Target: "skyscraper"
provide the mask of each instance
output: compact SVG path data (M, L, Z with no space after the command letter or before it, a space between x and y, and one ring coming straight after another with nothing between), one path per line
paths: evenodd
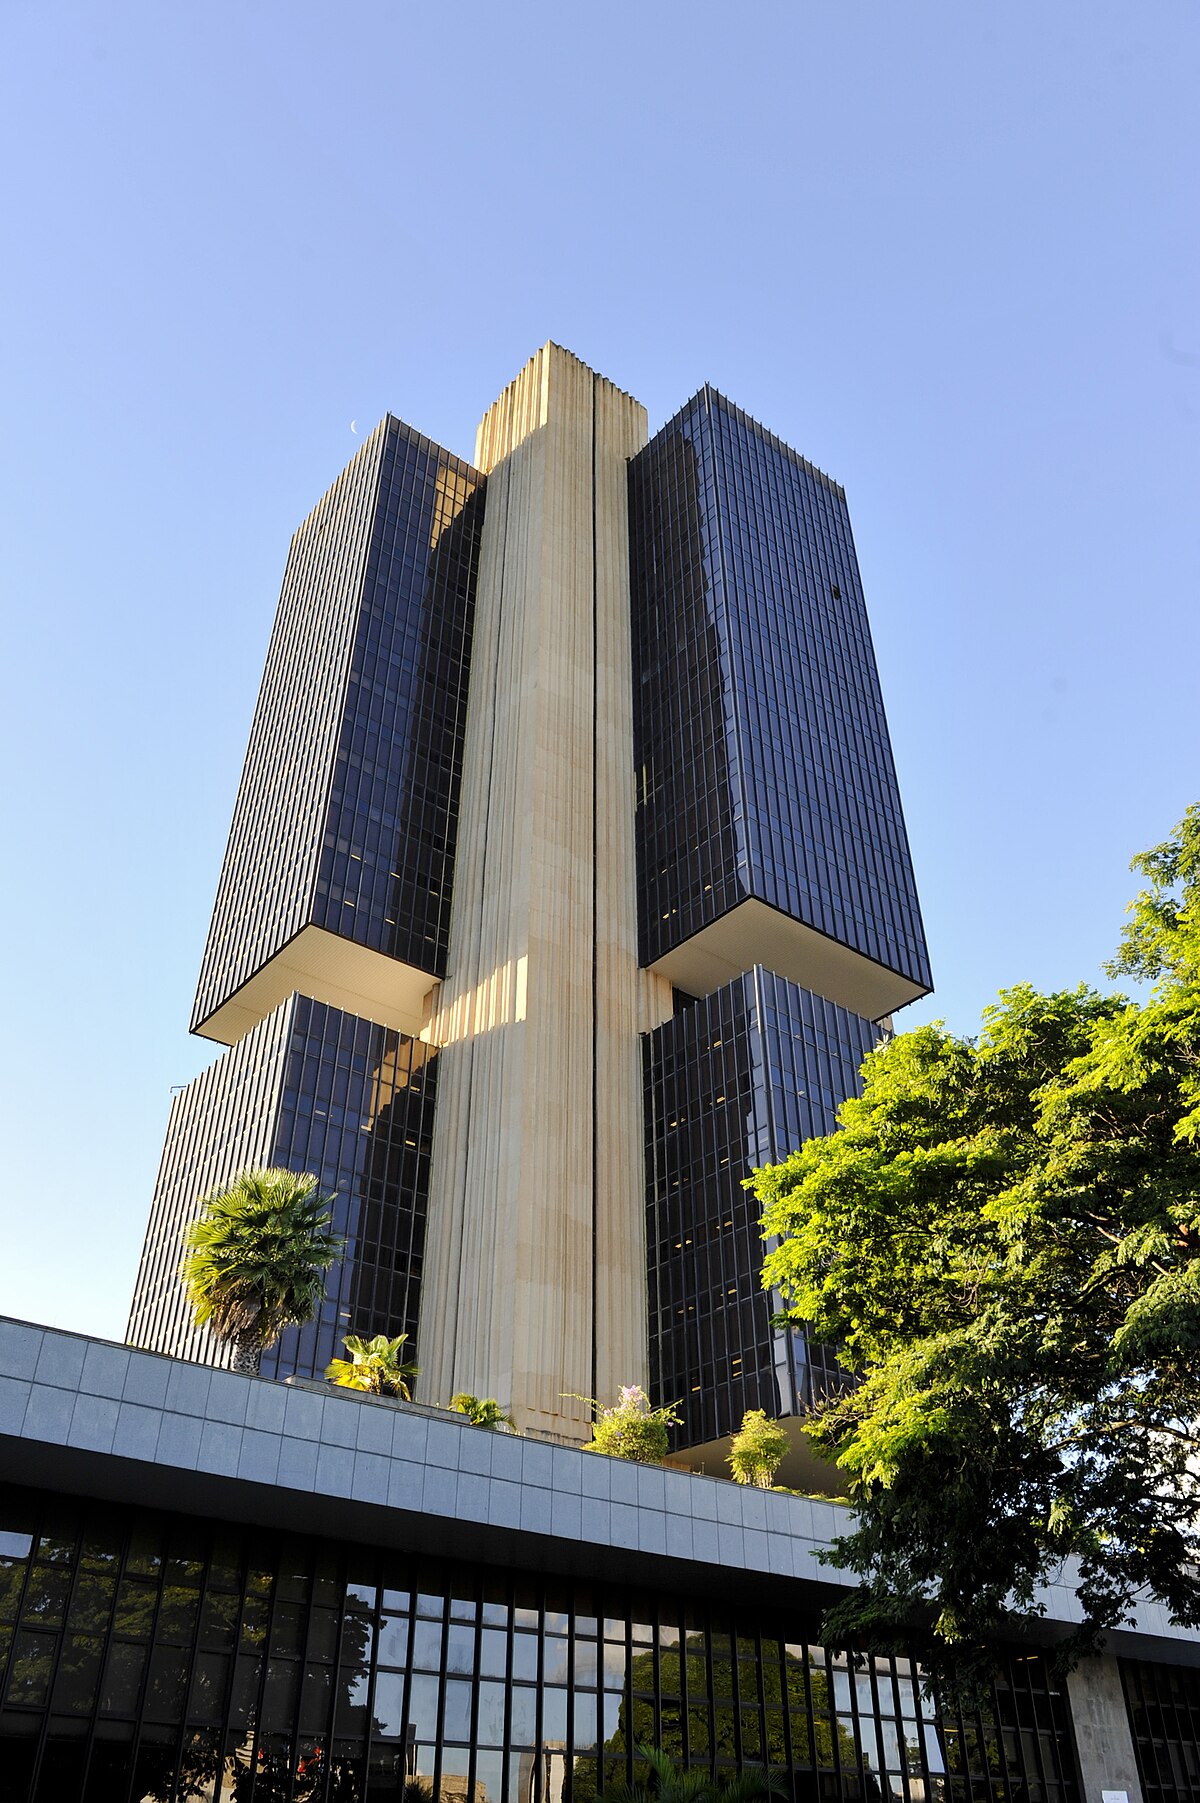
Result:
M929 1695L912 1648L866 1657L822 1643L822 1610L848 1574L825 1562L846 1520L834 1503L722 1482L728 1437L750 1406L792 1421L839 1372L830 1351L775 1326L746 1170L827 1129L893 1012L929 986L928 964L847 512L840 488L709 387L650 439L637 402L548 344L484 416L471 466L388 417L295 534L202 968L193 1024L225 1049L174 1103L129 1329L137 1350L0 1320L0 1734L0 1796L31 1803L169 1797L583 1803L643 1778L646 1745L722 1782L769 1764L798 1798L972 1803L1152 1796L1197 1753L1196 1639L1148 1597L1104 1652L1061 1680L1050 1654L1079 1613L1068 1571L995 1647L995 1681L966 1714ZM285 1334L257 1377L206 1369L229 1355L190 1323L177 1273L181 1232L208 1188L265 1162L315 1172L349 1244L316 1321ZM579 1452L594 1397L638 1379L683 1410L674 1471ZM312 1384L348 1332L415 1335L421 1371L415 1405ZM437 1405L461 1388L500 1399L525 1433L489 1433ZM796 1449L779 1474L789 1488L808 1486Z
M317 1323L285 1334L264 1369L319 1374L347 1331L414 1334L427 1401L464 1389L501 1398L524 1426L585 1438L591 1397L635 1380L684 1405L684 1445L720 1440L752 1405L794 1415L826 1365L820 1349L772 1328L754 1207L739 1183L747 1170L829 1127L883 1021L929 987L929 969L845 499L837 485L707 386L648 442L644 409L565 351L547 344L483 417L473 468L389 417L372 436L294 538L199 984L193 1027L230 1048L175 1101L129 1328L134 1344L220 1361L221 1351L190 1326L176 1275L181 1231L205 1190L254 1162L316 1171L350 1244Z

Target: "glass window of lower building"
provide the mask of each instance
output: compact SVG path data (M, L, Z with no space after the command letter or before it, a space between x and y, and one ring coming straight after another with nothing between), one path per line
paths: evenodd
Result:
M678 1762L728 1775L766 1764L783 1770L797 1799L895 1799L897 1803L1077 1803L1065 1699L1043 1659L1027 1656L1003 1668L986 1715L941 1721L910 1659L859 1659L812 1644L813 1623L669 1592L646 1592L278 1534L150 1511L122 1510L30 1492L0 1492L0 1803L375 1803L384 1797L411 1803L590 1803L608 1784L640 1775L639 1747L660 1746Z

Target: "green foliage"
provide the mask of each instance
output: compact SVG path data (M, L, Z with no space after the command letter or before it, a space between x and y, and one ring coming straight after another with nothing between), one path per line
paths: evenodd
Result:
M185 1256L179 1269L197 1325L210 1325L217 1335L235 1346L236 1364L256 1369L260 1350L271 1345L285 1326L310 1320L322 1302L326 1272L344 1250L344 1242L331 1232L330 1197L320 1197L315 1176L270 1168L244 1170L227 1186L203 1198L201 1215L184 1233Z
M391 1339L381 1333L368 1341L352 1334L345 1337L344 1345L350 1359L334 1359L326 1368L325 1377L340 1386L376 1395L391 1395L406 1401L411 1400L411 1385L419 1373L417 1364L403 1361L401 1350L408 1338L406 1333Z
M742 1772L736 1776L716 1779L706 1767L685 1768L660 1746L637 1744L635 1753L645 1775L631 1783L620 1781L608 1786L601 1794L599 1803L750 1803L753 1799L791 1794L781 1773L766 1767Z
M770 1419L762 1409L745 1412L740 1430L733 1438L728 1460L734 1480L739 1484L770 1488L776 1471L789 1450L790 1444L787 1433L777 1422Z
M711 1760L762 1759L763 1765L744 1775L754 1782L764 1779L773 1794L775 1772L789 1764L782 1710L790 1714L793 1765L835 1770L839 1759L844 1768L855 1769L857 1756L851 1727L833 1721L828 1676L825 1669L788 1650L781 1669L778 1659L767 1657L760 1672L768 1712L765 1743L759 1733L757 1709L738 1712L734 1700L734 1657L728 1643L714 1646L708 1659L704 1635L692 1635L680 1646L660 1648L657 1682L652 1651L636 1653L630 1663L630 1682L615 1732L605 1741L605 1755L619 1754L632 1745L639 1760L646 1758L645 1748L653 1742L678 1771L686 1743L694 1760L706 1746ZM682 1668L686 1664L689 1704L668 1700L682 1695ZM606 1803L618 1802L623 1786L607 1786L603 1794ZM711 1669L714 1707L710 1715L706 1672ZM663 1700L658 1715L649 1695L657 1689Z
M669 1427L681 1421L675 1404L652 1408L645 1393L638 1385L621 1387L616 1405L605 1407L590 1398L582 1398L596 1410L592 1439L583 1449L626 1460L651 1464L661 1464L669 1451Z
M465 1415L473 1425L495 1430L503 1425L513 1429L515 1425L512 1415L504 1411L500 1403L494 1398L479 1398L469 1393L461 1392L451 1397L450 1408Z
M1088 1649L1148 1589L1185 1625L1200 1626L1200 1545L1195 1478L1200 1400L1200 807L1192 808L1172 839L1135 861L1152 886L1136 899L1115 970L1159 982L1142 1004L1088 990L1044 995L1019 985L987 1011L978 1041L955 1038L937 1023L900 1036L866 1060L864 1096L842 1106L841 1131L754 1175L766 1235L779 1237L764 1266L764 1284L781 1292L791 1320L808 1322L863 1382L819 1409L807 1429L847 1474L858 1525L835 1544L835 1561L859 1572L862 1586L822 1624L826 1639L884 1648L922 1627L925 1662L950 1687L971 1682L976 1647L999 1629L1007 1609L1037 1609L1036 1590L1074 1554L1085 1619L1066 1656Z

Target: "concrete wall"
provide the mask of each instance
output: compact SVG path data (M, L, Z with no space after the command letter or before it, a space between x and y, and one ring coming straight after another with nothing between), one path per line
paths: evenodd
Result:
M818 1557L847 1521L835 1504L767 1492L673 1470L635 1466L566 1447L482 1430L431 1411L354 1394L249 1377L25 1323L0 1318L0 1476L3 1480L349 1540L677 1590L684 1595L725 1597L792 1611L799 1636L815 1632L822 1609L850 1579ZM1104 1803L1103 1791L1126 1791L1129 1803L1142 1803L1116 1657L1084 1663L1068 1682L1086 1803ZM1110 1637L1113 1654L1200 1665L1200 1635L1170 1626L1158 1604L1140 1604L1134 1629ZM1078 1619L1078 1603L1068 1583L1046 1591L1048 1619L1028 1624L1032 1642L1051 1645L1058 1625Z
M823 1571L818 1556L845 1517L836 1505L768 1493L678 1471L633 1465L572 1448L475 1428L443 1413L338 1390L251 1377L20 1322L0 1319L0 1473L4 1479L357 1540L562 1571L778 1601L782 1582L814 1620L837 1575Z
M1126 1803L1144 1803L1118 1663L1112 1656L1084 1660L1069 1676L1067 1684L1080 1766L1083 1803L1116 1803L1116 1799L1106 1799L1106 1792L1125 1792Z
M647 437L642 407L558 346L546 345L491 408L480 427L475 461L490 476L481 551L447 978L435 996L427 1037L441 1048L419 1350L424 1384L432 1394L495 1395L521 1425L587 1438L590 1395L611 1396L618 1384L647 1379L639 1011L635 893L626 462Z

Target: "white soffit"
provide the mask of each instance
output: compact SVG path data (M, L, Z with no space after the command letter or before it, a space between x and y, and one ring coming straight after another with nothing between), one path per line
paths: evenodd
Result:
M200 1035L232 1046L294 992L414 1037L420 1033L428 1014L426 1001L437 981L435 976L312 924L304 928L196 1029Z
M927 993L925 987L888 969L755 898L749 898L655 962L651 968L687 994L703 998L759 965L874 1022Z

